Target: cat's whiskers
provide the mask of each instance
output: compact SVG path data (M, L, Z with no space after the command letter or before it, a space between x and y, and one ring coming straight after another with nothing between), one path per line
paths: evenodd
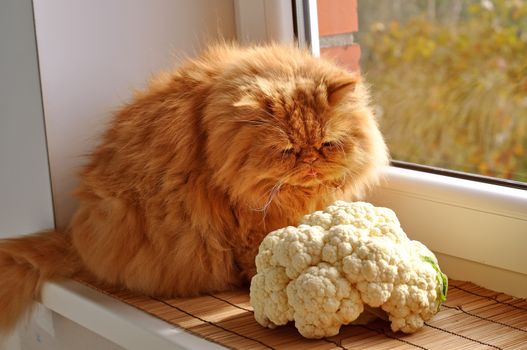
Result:
M252 209L252 210L263 213L262 214L262 224L265 231L266 228L266 224L265 220L267 216L268 210L273 201L278 193L280 192L281 188L285 183L286 179L287 181L288 176L286 175L277 181L273 187L269 190L265 204L260 208L256 208Z
M343 170L343 174L338 178L335 180L340 180L339 184L335 186L329 186L326 181L321 184L327 188L331 188L335 190L340 189L352 174L353 172L350 168L343 165L337 164L332 164L338 169L339 169ZM332 183L334 182L333 180Z
M336 186L332 187L335 189L341 189L344 184L347 180L350 175L350 172L345 172L341 179L340 183Z
M279 180L270 190L267 195L267 198L265 204L260 208L255 208L252 210L256 211L263 212L264 216L277 193L280 191L281 187L284 183L283 181Z

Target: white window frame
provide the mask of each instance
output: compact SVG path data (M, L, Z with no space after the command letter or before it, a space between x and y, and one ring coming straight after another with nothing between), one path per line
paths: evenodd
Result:
M472 281L482 286L521 297L527 297L527 191L519 189L394 167L386 169L384 181L371 194L367 200L377 205L389 207L395 210L405 230L411 238L419 240L431 248L437 255L443 268L451 278ZM290 1L268 0L235 0L237 24L238 36L246 43L252 41L290 41L293 31L292 6ZM316 38L313 53L318 56L318 25L316 19L316 0L307 0L303 6L316 20L310 20L307 26L311 37ZM265 9L265 21L243 16L250 10L256 8ZM273 13L282 13L273 19L268 16ZM254 36L254 33L266 33L266 36ZM288 34L280 36L276 32Z

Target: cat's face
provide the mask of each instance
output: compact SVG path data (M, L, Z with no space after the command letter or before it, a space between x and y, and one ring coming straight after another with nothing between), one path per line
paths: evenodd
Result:
M368 105L368 95L357 75L349 73L336 75L332 78L311 73L285 78L262 75L246 80L245 84L236 88L242 92L231 101L232 107L210 131L208 154L215 163L217 181L228 188L234 195L259 198L264 202L280 191L289 190L352 188L352 194L359 195L363 188L376 181L379 169L387 163L386 147Z
M357 142L353 124L358 122L336 113L330 101L329 86L306 79L279 82L259 79L253 92L234 105L244 110L240 124L241 131L252 135L254 141L248 150L252 158L246 162L240 170L254 173L259 178L272 180L281 185L308 187L320 185L336 186L350 175L352 155ZM355 88L355 81L351 80L339 86L342 90Z

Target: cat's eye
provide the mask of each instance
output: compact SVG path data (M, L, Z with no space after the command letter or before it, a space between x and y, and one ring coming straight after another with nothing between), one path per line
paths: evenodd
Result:
M293 154L294 153L294 149L293 147L289 147L282 150L282 155L284 156L288 156Z
M337 143L334 141L327 141L322 143L322 148L329 149L331 149L337 147Z

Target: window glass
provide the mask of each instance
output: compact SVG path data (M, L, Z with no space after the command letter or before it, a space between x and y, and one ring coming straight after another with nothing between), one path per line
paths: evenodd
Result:
M409 162L519 181L527 181L527 1L511 0L318 0L318 14L321 54L334 57L350 69L361 69L371 86L376 113L394 159Z

